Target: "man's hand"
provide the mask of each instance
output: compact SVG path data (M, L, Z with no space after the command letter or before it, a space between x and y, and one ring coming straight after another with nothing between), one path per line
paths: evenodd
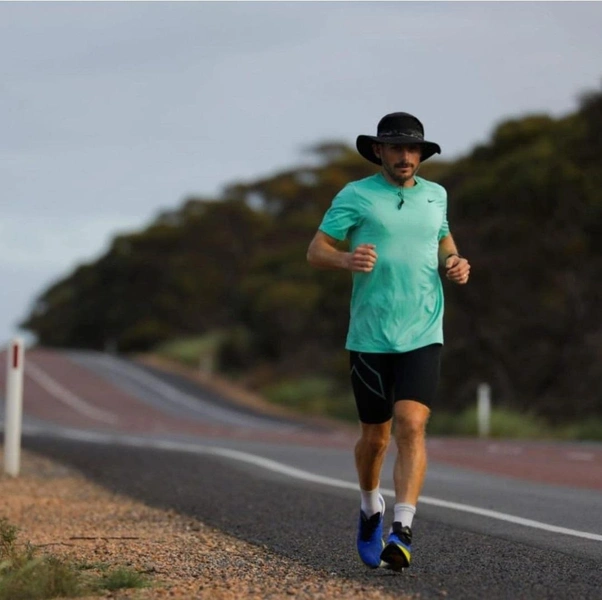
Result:
M470 265L467 259L456 255L451 255L445 260L446 278L454 283L462 285L468 282L470 270Z
M348 253L347 258L347 269L356 272L363 272L368 273L372 271L378 257L375 251L376 246L373 244L361 244L356 247L352 253Z

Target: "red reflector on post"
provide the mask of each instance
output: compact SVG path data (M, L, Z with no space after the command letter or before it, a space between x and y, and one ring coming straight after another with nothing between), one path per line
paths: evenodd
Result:
M19 364L19 348L18 344L14 344L13 347L13 368L18 368Z

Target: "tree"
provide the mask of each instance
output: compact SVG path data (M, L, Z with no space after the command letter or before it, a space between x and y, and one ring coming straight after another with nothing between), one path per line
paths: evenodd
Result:
M602 298L602 257L599 243L602 227L602 91L584 94L578 111L557 120L546 115L531 115L499 123L488 141L455 162L428 161L421 167L420 175L443 184L448 190L450 223L461 252L469 257L473 268L470 286L458 287L446 284L445 355L440 396L448 408L459 409L473 403L479 381L492 383L496 401L558 420L597 414L602 410L602 325L597 315ZM314 145L312 166L301 165L252 182L231 184L219 199L191 198L176 210L163 213L144 231L116 238L108 252L96 262L82 266L43 292L24 324L44 345L103 348L110 338L123 351L151 349L158 342L182 335L200 335L219 329L225 331L221 368L253 373L269 364L271 374L298 377L309 375L336 376L342 390L348 387L346 357L343 347L349 316L350 273L312 270L305 261L306 249L334 195L348 182L373 174L377 169L340 141Z

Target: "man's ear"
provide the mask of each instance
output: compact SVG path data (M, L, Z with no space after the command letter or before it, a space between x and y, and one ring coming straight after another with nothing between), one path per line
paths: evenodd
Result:
M373 151L377 158L381 159L380 150L381 149L380 147L381 145L377 143L373 143L372 145Z

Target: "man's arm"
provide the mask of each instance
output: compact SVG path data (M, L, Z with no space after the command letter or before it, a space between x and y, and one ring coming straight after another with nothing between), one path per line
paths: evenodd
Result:
M446 278L454 283L463 284L468 282L470 267L468 260L460 255L452 235L448 234L439 241L439 247L438 254L439 264L446 269Z
M459 255L457 247L451 233L450 233L439 241L439 248L438 252L439 264L442 267L447 267L446 262L447 258L451 255Z
M309 246L307 253L307 259L309 264L316 268L327 269L344 269L359 272L371 272L377 259L377 255L373 244L362 244L355 248L354 252L348 252L342 251L337 248L338 240L329 236L321 231L317 231Z

